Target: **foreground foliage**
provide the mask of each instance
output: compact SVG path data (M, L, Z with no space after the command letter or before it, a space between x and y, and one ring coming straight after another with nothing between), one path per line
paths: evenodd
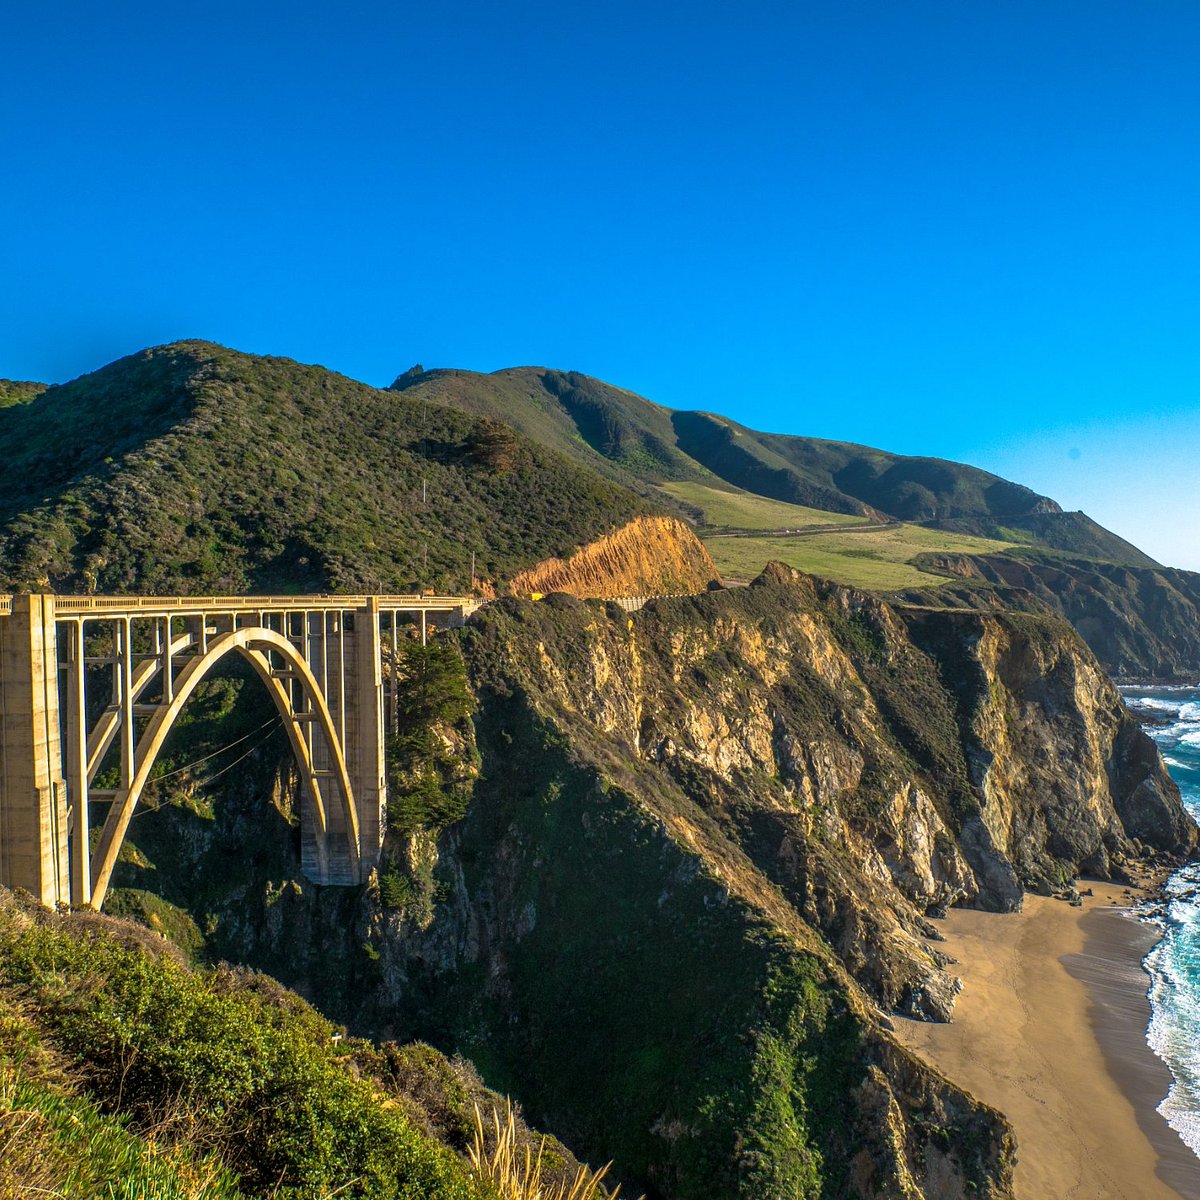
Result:
M348 1072L329 1024L297 998L262 977L227 970L192 971L174 957L112 936L112 924L96 919L65 922L23 909L5 898L0 914L0 992L8 1017L0 1032L5 1073L0 1076L4 1114L0 1135L22 1148L40 1144L44 1151L24 1169L55 1175L56 1154L66 1163L48 1186L82 1198L97 1179L124 1180L115 1195L136 1195L140 1179L154 1196L207 1197L241 1194L302 1198L325 1196L466 1200L495 1194L471 1178L460 1158L415 1127L398 1105L382 1103L369 1082ZM18 1072L40 1040L62 1061L74 1065L78 1092L65 1081L56 1089ZM64 1137L66 1123L77 1120L80 1126ZM102 1117L120 1113L121 1125Z

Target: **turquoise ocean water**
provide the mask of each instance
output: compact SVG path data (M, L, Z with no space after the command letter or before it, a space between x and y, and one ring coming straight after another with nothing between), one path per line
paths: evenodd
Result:
M1166 907L1156 921L1163 935L1144 963L1151 976L1150 997L1153 1013L1148 1034L1150 1045L1169 1067L1174 1078L1173 1087L1158 1109L1196 1154L1200 1157L1200 864L1192 864L1177 872L1168 883ZM1157 744L1191 814L1200 821L1200 688L1122 688L1129 708L1153 715L1157 722L1144 726Z

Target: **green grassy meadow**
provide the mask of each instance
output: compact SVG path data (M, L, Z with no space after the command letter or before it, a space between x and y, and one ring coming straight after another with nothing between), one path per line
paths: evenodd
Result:
M795 536L754 537L721 534L701 535L723 576L737 580L753 579L771 559L807 572L862 589L885 591L916 587L940 586L946 578L923 570L910 561L929 552L976 554L1007 552L1014 548L1011 543L945 532L907 524L857 531L847 528Z

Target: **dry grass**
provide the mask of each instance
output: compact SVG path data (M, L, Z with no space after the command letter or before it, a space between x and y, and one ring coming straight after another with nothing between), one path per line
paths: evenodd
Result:
M531 1146L518 1144L516 1121L511 1102L507 1102L504 1117L493 1107L490 1122L485 1118L477 1105L474 1110L475 1124L473 1140L468 1155L470 1163L478 1176L493 1183L503 1200L619 1200L619 1188L610 1192L603 1182L608 1165L595 1172L582 1164L573 1179L561 1182L544 1181L542 1160L546 1141L543 1137L535 1155Z

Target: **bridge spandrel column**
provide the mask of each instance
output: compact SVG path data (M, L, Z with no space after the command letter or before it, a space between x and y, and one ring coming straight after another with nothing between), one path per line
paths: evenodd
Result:
M345 743L349 749L348 767L354 792L360 839L360 865L363 881L377 864L382 843L386 801L385 733L380 612L378 600L373 597L369 604L355 611L354 633L347 645L346 720Z
M67 796L61 757L58 691L58 662L54 599L51 595L13 595L11 615L0 619L0 884L27 889L47 906L69 901Z

